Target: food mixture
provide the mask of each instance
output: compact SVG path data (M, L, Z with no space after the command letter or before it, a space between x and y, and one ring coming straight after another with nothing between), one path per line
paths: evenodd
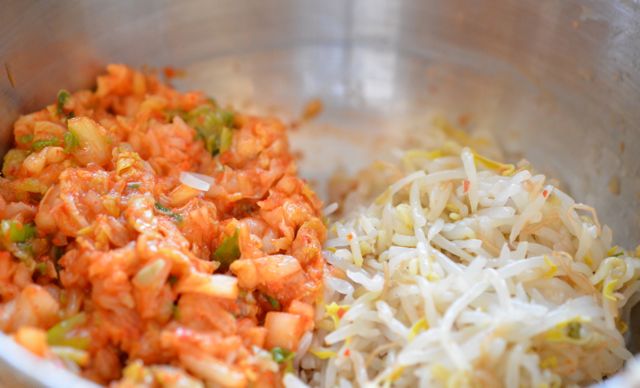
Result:
M225 110L199 92L180 93L149 76L121 65L109 65L106 74L98 77L96 91L60 92L55 103L42 110L20 117L14 125L15 146L5 155L0 186L0 329L37 355L47 357L95 382L116 385L202 386L202 380L217 386L274 386L288 367L300 339L314 327L313 304L320 295L324 262L320 250L327 231L320 217L320 202L305 182L296 176L296 166L288 147L285 126L276 119L248 116Z
M322 210L314 191L297 175L284 124L276 119L250 116L224 108L200 92L180 93L147 74L119 65L109 65L94 91L60 92L54 104L19 118L14 127L15 146L5 155L0 182L0 329L28 350L98 383L119 387L307 387L485 387L554 387L594 383L617 372L632 355L624 346L629 312L640 296L640 261L637 254L613 245L613 232L599 221L594 208L576 202L527 163L505 164L484 155L481 143L440 119L428 134L429 145L399 153L396 162L375 164L356 176L329 183L336 201Z
M444 140L429 150L409 150L395 164L379 165L363 172L348 196L360 196L354 200L363 204L330 226L325 255L331 269L325 280L325 305L319 314L318 329L308 355L301 360L301 375L314 386L481 387L553 387L591 384L615 373L632 354L625 348L626 321L631 307L638 301L640 270L638 252L628 252L612 244L612 230L600 224L594 208L576 202L524 162L516 166L489 159L445 135L453 131L465 143L475 143L445 123L437 138ZM377 193L377 197L367 200L361 193Z

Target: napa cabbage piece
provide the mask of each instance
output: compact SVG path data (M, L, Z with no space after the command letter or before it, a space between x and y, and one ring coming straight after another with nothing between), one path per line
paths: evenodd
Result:
M204 143L207 150L213 155L225 152L230 148L232 140L232 131L234 123L234 116L233 112L222 109L211 103L201 105L190 111L182 114L183 118L188 125L196 130L198 136Z
M69 130L77 140L77 145L72 153L81 165L86 165L90 163L95 163L99 165L105 165L111 158L111 149L110 140L108 139L106 130L93 120L84 116L69 119L67 123Z
M87 318L85 313L80 313L61 321L52 327L47 332L47 341L50 346L70 347L79 350L86 350L90 343L90 339L84 334L75 332L77 329L86 323Z

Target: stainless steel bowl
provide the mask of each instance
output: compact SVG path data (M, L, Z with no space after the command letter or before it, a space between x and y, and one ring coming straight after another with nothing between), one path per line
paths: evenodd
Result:
M602 219L614 229L617 242L631 249L640 241L640 156L640 108L640 4L631 0L567 0L563 1L515 0L386 1L374 0L167 1L63 1L47 2L12 0L3 2L0 17L0 55L4 74L0 79L0 154L10 146L11 123L20 113L34 110L53 100L58 89L87 87L107 62L156 67L170 65L186 69L186 77L177 81L178 87L202 89L224 101L264 105L284 114L298 111L308 98L321 97L327 108L318 121L337 128L329 133L313 128L293 136L294 147L313 148L317 157L303 162L302 173L321 181L338 165L354 168L375 157L386 148L367 140L388 134L399 121L406 122L427 112L439 111L450 117L469 113L473 127L494 130L510 157L524 156L542 171L560 179L575 197L598 208ZM0 345L0 384L57 385L62 381L44 375L40 367L29 364L29 356L17 355ZM348 142L350 152L334 152ZM633 332L629 344L637 350Z

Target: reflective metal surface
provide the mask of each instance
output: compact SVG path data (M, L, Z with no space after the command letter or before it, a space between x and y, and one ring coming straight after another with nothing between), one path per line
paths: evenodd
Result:
M10 123L20 114L52 101L58 89L86 87L107 62L156 67L170 65L187 69L186 77L175 82L181 88L200 88L224 102L265 107L282 115L295 114L309 98L322 97L326 110L318 119L320 125L293 133L293 145L314 154L302 163L302 174L322 182L338 165L353 169L389 150L387 136L401 123L408 124L429 112L441 112L453 119L465 113L471 118L471 127L494 131L511 158L525 157L542 171L560 179L575 197L598 208L602 220L613 228L617 241L631 249L640 241L640 109L640 4L630 0L508 1L504 0L404 1L361 0L281 1L72 1L41 2L4 0L0 17L0 56L5 74L0 75L0 154L9 146ZM8 368L0 365L0 384Z

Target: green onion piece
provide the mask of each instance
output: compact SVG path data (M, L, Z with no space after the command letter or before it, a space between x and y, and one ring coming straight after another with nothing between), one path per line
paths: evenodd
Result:
M218 116L223 125L230 128L233 126L234 120L234 115L231 111L218 110Z
M234 120L233 112L217 109L215 105L211 104L205 104L199 106L187 113L184 117L187 124L196 130L196 137L202 139L208 152L213 156L228 149L231 143L231 129L233 128Z
M219 151L218 144L216 136L212 134L205 139L205 147L209 153L213 156L217 155Z
M180 222L184 219L181 215L174 212L172 210L157 202L155 204L155 208L162 214L166 215L170 217L176 222Z
M282 307L281 306L278 300L275 298L269 295L264 294L267 300L274 309L278 310Z
M142 185L138 182L130 182L128 183L127 184L127 188L130 189L137 189Z
M194 140L205 140L206 138L206 134L200 128L196 127L195 126L196 135L194 136Z
M32 143L31 148L36 151L39 151L46 147L51 146L58 146L60 141L56 138L47 138L49 139L44 139L36 141Z
M291 360L295 357L295 352L279 347L274 347L271 351L271 353L273 360L279 364L281 364Z
M62 89L58 92L57 97L57 104L56 106L58 115L60 116L64 116L65 114L64 110L64 106L68 100L71 96L69 92L66 90Z
M28 268L32 270L35 269L35 263L33 260L34 253L31 239L35 236L36 232L35 227L31 224L24 225L18 221L10 220L2 220L0 223L0 249L7 250L11 252L18 259L28 265Z
M225 152L230 149L232 142L232 130L227 127L223 127L222 130L220 137L220 151L221 153Z
M18 143L22 144L26 144L30 143L33 139L33 135L31 134L25 134L27 135L20 136L17 140Z
M58 279L60 278L59 274L62 269L61 265L59 263L60 258L64 255L65 251L63 247L57 246L53 246L52 248L51 255L53 258L54 262L54 266L56 273L56 278Z
M22 230L16 232L16 236L15 237L19 239L18 242L23 242L36 236L36 228L34 224L25 224L27 225L23 225Z
M65 152L69 153L70 152L79 146L79 140L77 136L72 132L69 131L64 134L64 148Z
M45 262L40 262L36 264L35 268L39 273L41 275L46 275L47 265Z
M200 124L204 124L206 118L213 112L214 108L209 105L201 105L186 113L186 120L189 125L195 127Z
M160 211L162 213L166 214L171 213L171 210L163 205L157 202L155 204L156 209Z
M88 348L90 340L89 338L80 336L69 336L69 333L77 327L84 324L87 320L85 313L80 313L75 315L56 324L47 331L47 343L52 346L68 346L77 349L84 350Z
M2 169L2 173L4 177L10 177L19 170L23 162L29 154L28 150L15 149L11 149L5 154Z
M32 224L28 224L24 225L18 221L8 220L2 220L1 228L3 235L8 235L11 242L20 243L32 238L36 235L36 227Z
M239 234L237 228L233 235L226 238L223 241L217 248L214 253L214 259L221 263L221 268L222 266L224 271L227 267L236 260L240 258L241 254L239 246Z

